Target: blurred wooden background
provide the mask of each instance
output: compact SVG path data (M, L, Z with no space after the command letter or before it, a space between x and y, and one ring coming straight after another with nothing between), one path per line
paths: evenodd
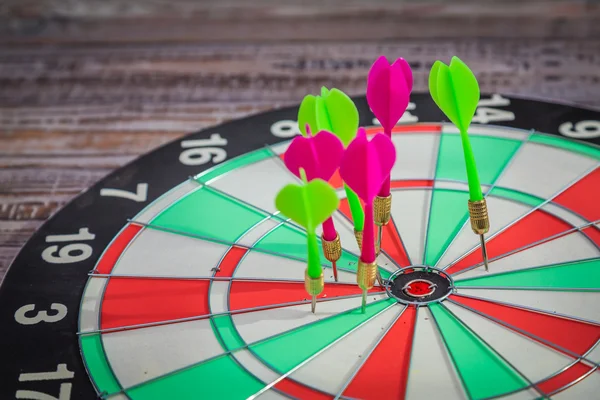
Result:
M77 194L113 170L164 143L219 122L298 102L308 92L316 92L321 85L334 86L354 95L364 93L366 73L373 60L382 53L390 57L403 56L411 62L415 77L415 90L425 90L427 73L433 61L458 55L476 71L483 91L535 96L600 107L600 6L597 1L522 0L401 0L323 0L319 1L265 0L174 1L164 0L5 0L0 3L0 278L24 242L47 218Z

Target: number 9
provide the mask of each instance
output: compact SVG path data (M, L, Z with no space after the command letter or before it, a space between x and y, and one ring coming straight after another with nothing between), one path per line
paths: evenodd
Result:
M578 139L589 139L596 138L600 137L600 121L590 120L584 120L579 122L578 122L573 126L573 122L566 122L560 125L558 129L561 134L568 137Z

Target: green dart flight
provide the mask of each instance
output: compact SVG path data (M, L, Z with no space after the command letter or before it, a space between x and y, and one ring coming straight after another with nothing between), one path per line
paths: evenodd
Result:
M305 276L305 288L312 297L312 312L315 313L316 303L316 296L321 293L324 287L324 281L323 272L320 260L319 250L316 233L316 227L321 224L332 215L339 205L339 200L333 188L326 182L320 179L315 179L307 183L305 171L300 169L303 185L289 184L282 188L276 197L275 202L276 208L284 215L305 228L307 232L308 261Z
M298 114L298 125L301 133L305 136L307 135L306 126L308 125L313 135L322 130L325 130L333 133L341 140L346 148L355 137L358 129L359 121L358 111L352 100L344 93L338 89L334 88L330 90L325 87L322 87L320 96L309 95L305 96L300 106ZM354 225L355 234L360 248L362 240L362 233L364 226L364 212L357 195L346 185L344 185Z
M468 130L476 110L480 97L479 85L473 73L464 62L454 55L449 66L437 60L432 67L429 78L429 88L431 96L438 107L459 130L464 153L469 190L469 197L468 208L473 231L480 236L483 258L486 271L488 270L488 260L484 236L489 230L489 220L486 202L482 192L475 160L468 135Z

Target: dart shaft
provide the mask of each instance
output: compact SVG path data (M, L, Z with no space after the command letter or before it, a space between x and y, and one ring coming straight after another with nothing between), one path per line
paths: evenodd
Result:
M483 199L483 195L481 189L480 183L475 160L468 136L467 131L460 131L461 138L465 161L468 183L469 188L470 200L474 201L478 201Z
M323 231L323 239L327 240L328 241L333 241L336 239L337 233L334 224L333 220L330 216L322 225Z
M369 204L365 204L365 224L363 234L363 240L361 252L361 260L367 263L371 263L375 261L375 245L373 211L373 204L371 203Z
M308 264L307 269L309 277L316 278L322 274L322 269L320 259L318 244L315 232L307 234L308 256Z
M390 195L391 191L391 176L388 176L383 183L383 184L378 194L379 197L386 197ZM392 128L385 128L384 131L385 135L389 137L391 139L392 132Z

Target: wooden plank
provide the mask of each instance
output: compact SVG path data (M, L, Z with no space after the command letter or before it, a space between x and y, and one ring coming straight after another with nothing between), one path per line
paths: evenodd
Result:
M219 41L240 42L257 41L280 42L285 41L346 40L346 41L437 38L443 37L464 38L600 38L600 29L597 23L600 8L596 2L584 0L505 0L500 2L489 0L428 1L424 0L355 0L303 1L301 6L297 1L256 0L252 1L231 0L223 1L177 1L161 0L151 1L111 0L99 2L44 0L33 2L9 0L4 3L0 20L0 40L5 43L106 43L174 41L214 42Z

